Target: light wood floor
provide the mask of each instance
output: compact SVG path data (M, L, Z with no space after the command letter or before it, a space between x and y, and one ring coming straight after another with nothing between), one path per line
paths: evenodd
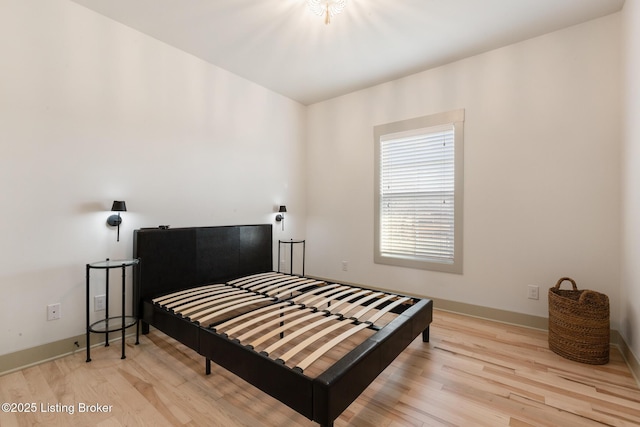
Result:
M585 365L563 359L548 350L545 332L461 316L435 310L430 344L416 339L336 421L335 426L601 426L640 426L640 389L618 351L612 348L610 364L600 366ZM0 377L0 402L36 404L36 413L0 413L0 426L162 426L313 426L313 423L214 364L211 376L205 376L203 358L161 333L156 331L142 338L140 346L133 346L133 338L127 341L127 360L120 360L120 343L92 350L92 363L85 363L85 351ZM82 405L112 405L103 413L78 413Z

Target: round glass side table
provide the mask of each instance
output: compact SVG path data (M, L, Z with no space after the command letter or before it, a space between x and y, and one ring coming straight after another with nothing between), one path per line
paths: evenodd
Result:
M139 265L140 259L133 259L115 260L105 259L107 260L94 262L86 265L86 329L87 357L86 362L90 362L90 333L101 333L105 334L105 346L109 346L109 332L121 331L122 343L122 352L121 359L125 359L125 330L130 327L138 325L138 320L133 313L130 315L126 315L126 269L129 267L135 267ZM105 270L105 280L106 284L105 301L105 314L104 318L90 324L90 271L93 269L101 269ZM122 305L120 315L110 317L109 312L109 272L113 269L120 269L122 278ZM139 344L139 330L136 328L136 344Z

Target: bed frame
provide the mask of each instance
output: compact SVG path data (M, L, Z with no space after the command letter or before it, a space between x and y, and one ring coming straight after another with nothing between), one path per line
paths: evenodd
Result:
M368 336L315 376L307 376L303 368L288 366L281 358L275 358L226 333L231 330L223 326L237 321L240 315L237 311L212 323L195 321L161 303L162 296L208 284L218 284L222 287L240 289L233 279L273 272L273 245L271 225L244 225L236 226L176 228L172 229L142 229L134 231L134 256L142 261L135 277L134 292L135 309L144 335L153 326L204 356L206 373L210 374L211 360L310 419L324 426L332 426L334 421L403 350L421 333L423 342L429 341L429 326L432 320L432 300L392 295L396 302L392 304L388 301L386 310L395 317L382 327L352 319L351 323L368 332ZM270 304L295 304L282 296L254 291L265 301L260 306L267 310ZM325 309L328 323L345 320ZM310 294L318 296L322 289L311 286ZM300 309L316 310L300 304Z

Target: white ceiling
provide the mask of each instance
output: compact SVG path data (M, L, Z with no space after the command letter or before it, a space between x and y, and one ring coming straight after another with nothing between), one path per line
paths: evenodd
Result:
M78 3L173 46L306 105L397 78L619 11L625 0L347 0L347 8L326 26L323 18L312 14L306 6L306 0L72 0Z

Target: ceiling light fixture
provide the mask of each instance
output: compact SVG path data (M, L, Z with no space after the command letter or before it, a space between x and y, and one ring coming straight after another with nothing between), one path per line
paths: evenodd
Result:
M312 12L319 16L325 16L325 24L329 24L332 17L342 12L346 5L346 0L308 0L308 6Z

